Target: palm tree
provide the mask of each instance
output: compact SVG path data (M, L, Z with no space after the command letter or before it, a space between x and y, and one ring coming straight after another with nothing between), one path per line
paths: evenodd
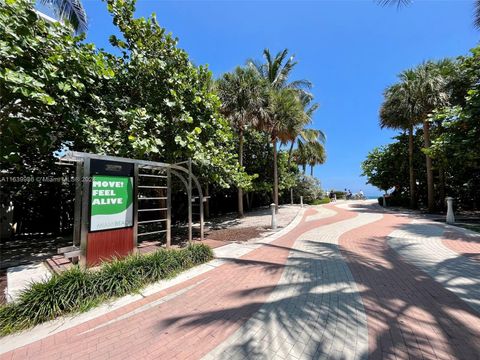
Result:
M303 107L298 97L298 93L296 90L288 88L284 88L282 89L271 89L268 98L268 105L265 110L265 114L260 119L259 128L267 132L269 135L273 148L273 167L274 187L273 196L277 211L278 209L278 179L277 146L279 135L284 131L286 120L303 116Z
M322 164L326 161L326 156L325 149L322 143L318 142L306 142L296 149L293 155L293 157L298 165L302 167L304 175L306 172L306 168L308 164L311 168L310 169L310 175L313 176L313 170L315 165Z
M326 139L325 133L318 129L306 129L305 127L311 124L314 112L319 108L319 104L315 103L312 104L313 98L311 94L300 92L299 95L300 100L304 109L303 115L297 119L292 119L288 122L291 123L287 129L281 134L280 139L283 146L289 142L290 142L288 161L288 165L291 164L293 148L296 142L298 148L305 142L318 142L324 144Z
M306 90L311 88L312 84L307 80L297 80L290 82L288 82L290 74L297 63L294 59L294 54L287 59L288 53L288 48L278 52L273 59L269 49L264 49L263 54L266 63L261 63L254 60L248 60L247 64L252 67L258 72L260 76L267 80L274 89L289 88L295 89L307 93Z
M434 109L444 107L448 102L448 95L446 91L446 80L441 74L440 67L444 65L440 63L426 62L415 68L404 71L399 76L400 82L392 91L397 94L391 98L391 102L397 105L397 110L393 110L396 106L387 106L384 110L385 127L388 124L398 128L400 123L407 127L413 134L413 127L418 124L423 124L424 147L427 149L431 146L429 116ZM434 210L435 204L432 160L430 156L426 153L428 208L430 212ZM409 138L409 149L413 148L413 138ZM396 127L395 122L394 118L398 118ZM410 184L412 188L412 178L410 178Z
M243 166L244 132L246 128L257 124L265 104L266 96L267 92L264 80L260 78L255 70L249 67L237 67L233 72L224 74L217 82L216 86L218 95L222 102L221 109L222 113L229 119L232 126L237 132L239 141L238 156L240 166ZM243 207L243 190L238 187L238 213L241 218L244 214Z
M313 176L314 165L315 166L321 164L323 164L326 160L326 155L324 145L318 142L310 142L306 144L305 148L306 147L308 155L308 163L310 166L311 171L310 175Z
M65 21L65 20L69 22L77 33L86 32L88 25L87 16L84 8L82 4L81 0L40 0L41 3L48 6L52 6L55 13L58 18Z
M414 83L415 95L418 102L418 120L423 123L423 129L424 145L425 149L429 149L431 145L430 134L430 127L429 116L434 109L444 107L448 102L448 95L446 91L446 80L440 73L438 65L432 62L427 62L414 69ZM428 198L428 211L433 212L435 205L434 188L432 158L426 153L427 186Z
M398 84L393 85L386 90L384 94L385 100L380 109L380 127L385 128L400 129L408 132L409 142L408 141L409 171L409 181L410 205L411 209L416 207L416 192L415 175L413 161L414 144L413 133L416 124L415 121L414 110L415 104L411 95L408 80L409 74L405 73L401 75L405 80Z
M312 84L306 80L298 80L289 82L289 77L293 69L297 63L292 56L288 57L288 48L278 52L273 58L268 48L263 50L263 54L265 62L261 63L250 59L247 64L256 71L263 78L267 81L271 89L268 114L262 123L267 126L261 129L269 132L274 148L274 202L278 211L278 175L276 158L277 152L277 140L282 133L289 132L285 130L289 128L292 133L297 133L304 127L300 126L306 113L298 110L298 106L302 107L300 98L312 95L307 90L311 88ZM279 109L284 105L280 105L281 101L286 101L285 107L297 108L287 116L282 117L276 114L274 110ZM290 105L295 104L295 106Z

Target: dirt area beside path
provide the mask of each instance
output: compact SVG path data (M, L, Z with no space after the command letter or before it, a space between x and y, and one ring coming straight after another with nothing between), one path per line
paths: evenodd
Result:
M212 219L206 222L205 242L213 247L217 247L229 242L243 242L267 236L272 233L271 226L271 211L268 207L246 213L243 218L238 218L236 214L231 214L218 218ZM276 216L278 229L286 227L295 217L300 209L298 205L284 205L279 207L279 211Z

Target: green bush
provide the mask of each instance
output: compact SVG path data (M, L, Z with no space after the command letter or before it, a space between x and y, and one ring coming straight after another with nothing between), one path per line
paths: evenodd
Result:
M122 296L140 291L144 286L162 279L170 278L182 271L213 259L213 253L210 247L203 244L191 244L187 247L179 250L167 249L161 249L153 253L145 255L134 254L122 259L118 259L104 263L99 270L87 270L75 267L51 278L43 282L33 283L21 293L17 301L0 307L0 336L4 336L10 333L33 326L66 314L85 311L105 300Z
M311 205L317 205L326 204L330 203L330 199L327 197L320 199L316 199L311 202Z

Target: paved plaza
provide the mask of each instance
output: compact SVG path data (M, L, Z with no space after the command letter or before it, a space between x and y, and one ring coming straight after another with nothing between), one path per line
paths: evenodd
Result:
M388 212L373 203L360 201L311 207L301 210L291 224L273 236L244 244L232 244L215 249L216 259L152 290L117 301L116 306L99 308L71 319L58 320L25 332L0 339L0 359L296 359L480 359L480 235L416 217L410 214Z

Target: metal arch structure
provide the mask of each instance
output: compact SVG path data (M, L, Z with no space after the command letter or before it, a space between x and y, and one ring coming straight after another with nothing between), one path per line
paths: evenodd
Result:
M69 151L59 159L60 162L69 163L76 163L77 179L75 190L75 208L74 212L73 247L75 251L71 251L70 256L79 256L81 265L86 265L87 247L89 228L89 208L91 199L90 188L90 164L91 160L100 160L133 164L134 168L134 184L133 195L135 200L133 203L133 247L135 251L139 234L138 229L139 222L138 219L138 193L139 173L139 169L148 169L152 170L159 169L166 171L166 176L162 176L167 178L167 197L166 195L167 204L166 229L161 231L166 232L166 244L168 248L171 244L171 175L178 177L186 188L188 197L188 240L192 241L192 205L193 201L192 192L192 181L199 196L200 236L202 241L204 238L204 208L203 204L205 200L201 186L196 176L194 176L191 169L192 163L191 159L184 162L175 164L103 155L81 152ZM186 164L187 168L182 166Z

